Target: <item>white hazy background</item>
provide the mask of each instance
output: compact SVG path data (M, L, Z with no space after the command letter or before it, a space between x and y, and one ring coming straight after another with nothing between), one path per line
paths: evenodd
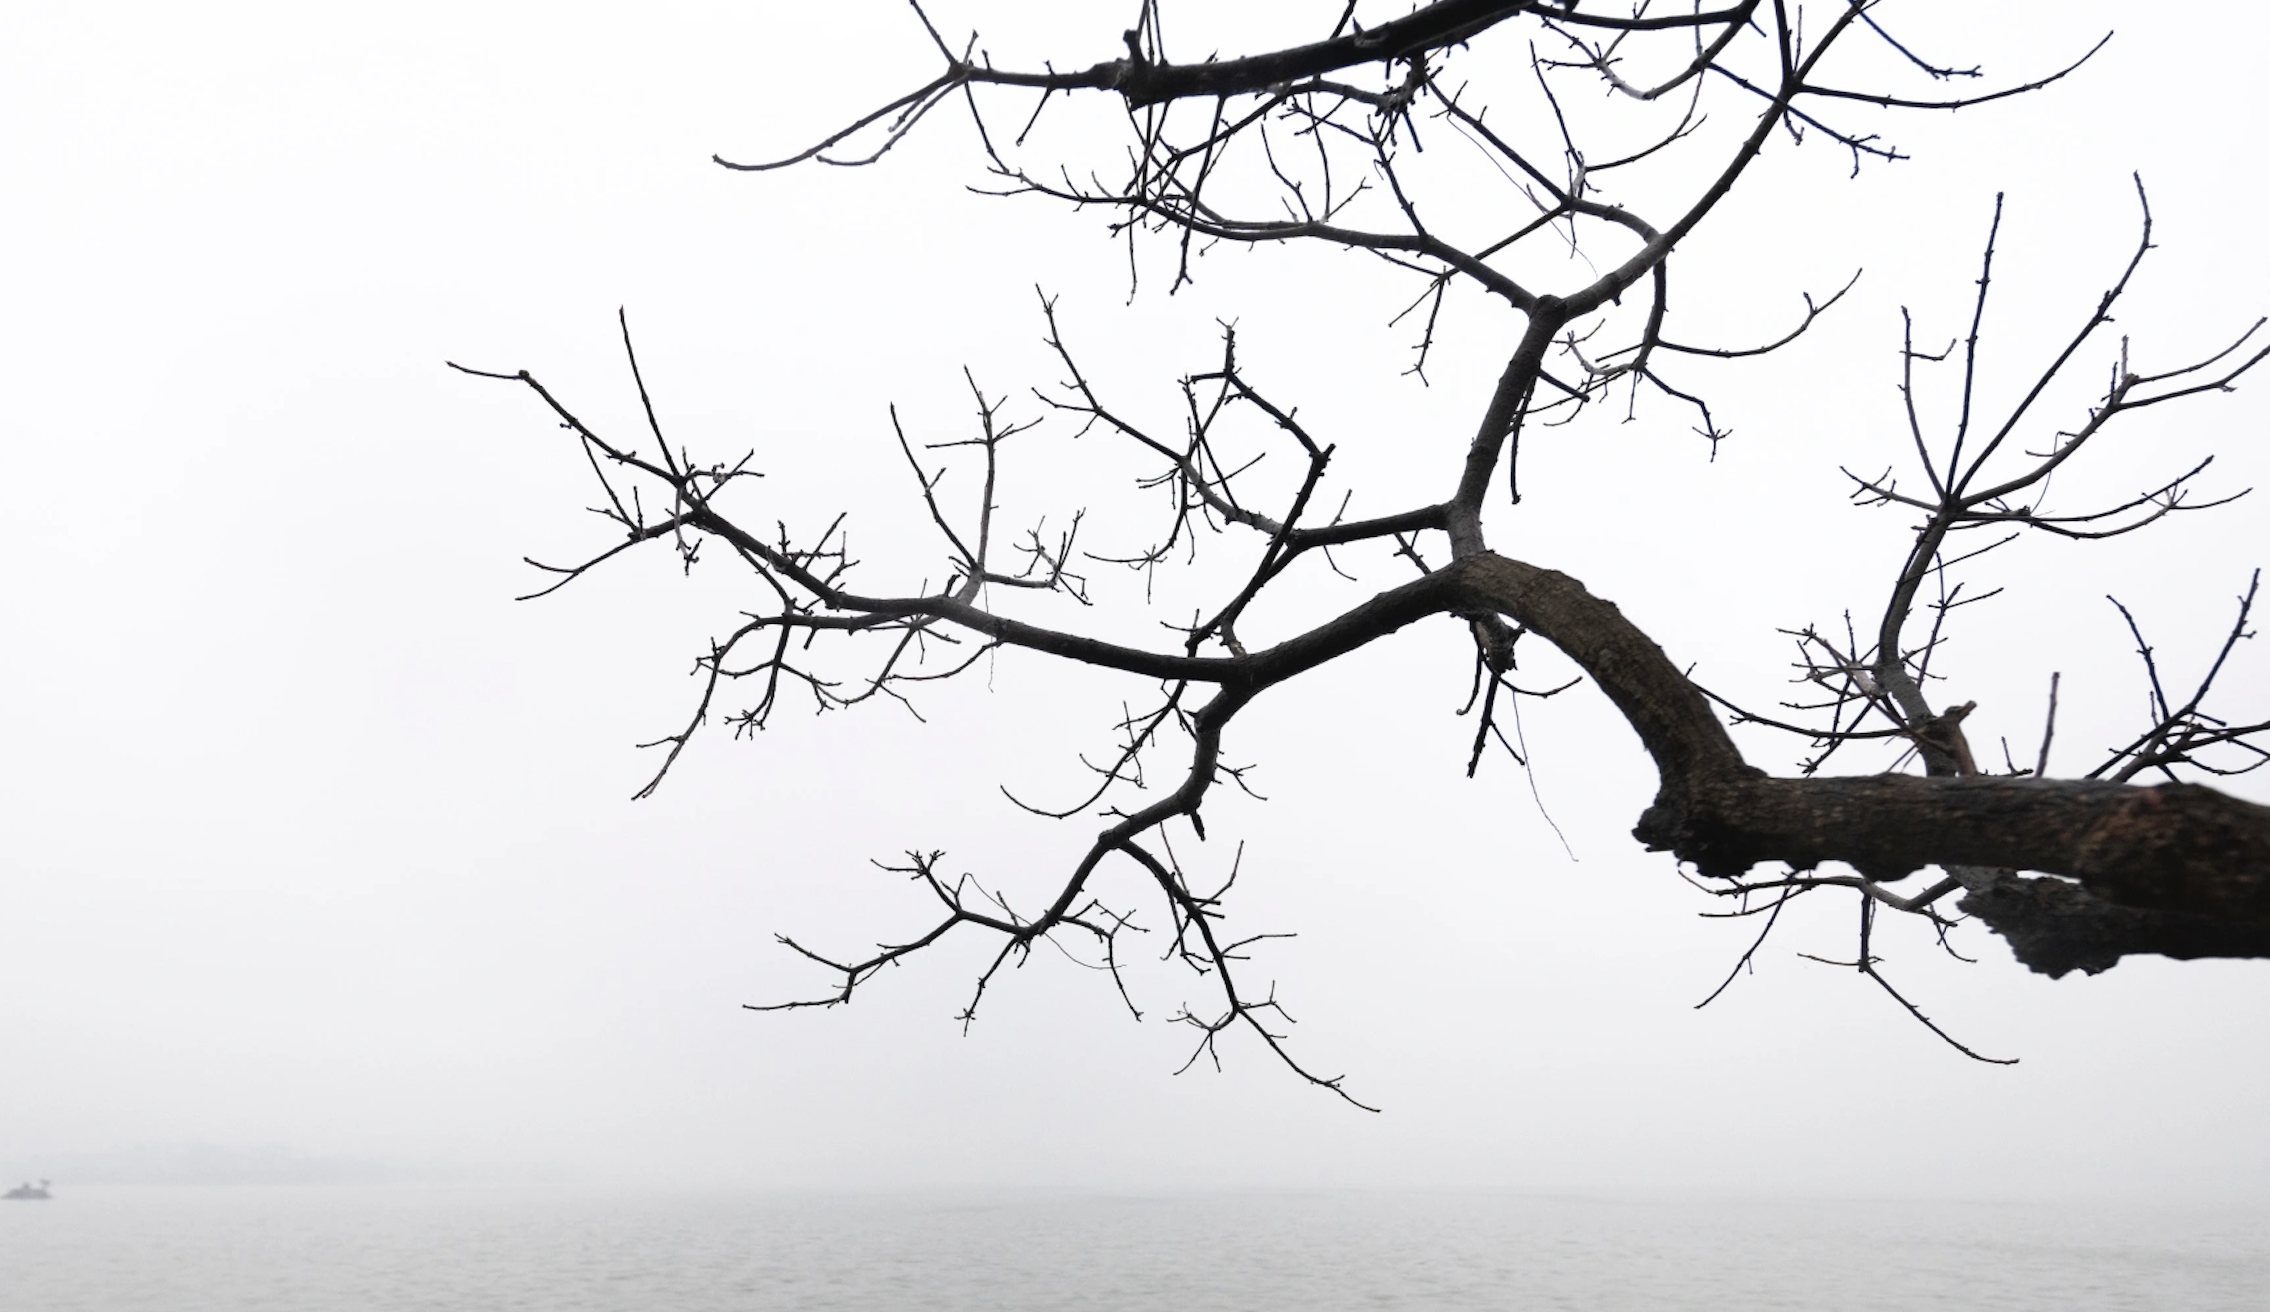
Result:
M1216 317L1239 317L1253 368L1360 468L1400 466L1431 497L1497 368L1479 309L1425 391L1405 378L1392 291L1350 259L1222 252L1171 301L1154 281L1133 307L1100 216L980 196L966 122L944 113L880 169L733 176L707 158L778 151L931 74L932 53L904 7L862 4L17 6L0 47L0 443L0 1167L273 1148L401 1176L669 1181L786 1187L1459 1185L1550 1191L2129 1198L2263 1195L2270 965L2132 959L2102 978L2039 979L1977 928L1958 936L1980 965L1947 962L1913 926L1880 940L1894 978L1957 1035L2020 1066L1982 1067L1949 1051L1867 982L1794 955L1850 955L1848 900L1787 917L1752 978L1695 1012L1749 940L1627 834L1653 783L1633 738L1589 689L1525 711L1541 791L1573 862L1504 758L1465 782L1467 647L1447 623L1404 635L1254 707L1231 738L1271 802L1211 807L1216 867L1245 839L1237 923L1300 933L1249 967L1294 1009L1298 1053L1387 1110L1370 1116L1298 1083L1249 1042L1178 1078L1186 1034L1158 1021L1205 987L1160 967L1137 972L1138 1026L1101 979L1048 952L1000 982L966 1038L953 1021L984 945L952 945L875 981L848 1010L762 1017L739 1007L824 989L771 935L849 949L919 922L922 899L867 863L918 846L1019 889L1057 877L1093 829L1016 813L995 785L1056 797L1137 682L1058 673L1016 654L925 699L926 726L885 705L819 719L791 710L753 744L705 736L654 800L628 801L695 691L683 673L739 581L635 561L536 604L523 554L558 560L600 541L582 462L523 391L447 372L443 360L537 372L599 424L634 422L612 316L627 305L667 427L697 451L759 450L764 510L808 527L848 503L873 587L937 574L885 421L891 401L932 440L966 432L965 363L996 393L1051 382L1032 287L1060 295L1074 339L1129 407L1172 422L1172 378L1213 360ZM2160 241L2121 324L2147 365L2205 353L2270 306L2257 181L2270 19L2232 3L2158 19L2126 5L1925 6L1896 31L2008 81L2039 73L2118 25L2112 47L2066 84L2011 104L1883 122L1914 161L1849 171L1833 145L1774 146L1740 195L1681 252L1680 336L1751 342L1863 265L1861 286L1810 339L1773 361L1688 373L1736 432L1714 463L1674 406L1531 440L1523 508L1493 521L1504 549L1584 578L1716 686L1770 703L1786 678L1786 627L1874 612L1902 550L1903 517L1847 507L1836 468L1898 461L1897 306L1914 305L1928 340L1958 333L1995 190L2010 193L1988 363L2003 398L2086 311L2135 241L2131 169L2151 185ZM2011 591L1966 615L1943 666L1980 739L2031 759L2051 669L2066 691L2053 767L2076 772L2141 722L2137 665L2105 592L2132 603L2178 679L2194 675L2270 541L2254 499L2114 544L2018 546L1979 576ZM2270 377L2136 423L2098 452L2107 486L2146 487L2212 450L2211 488L2270 484ZM1110 58L1132 5L938 7L948 33L980 25L1001 62ZM1011 518L1111 498L1044 429ZM2270 655L2248 643L2225 682L2232 713L2264 714ZM1227 51L1287 6L1235 5L1216 15Z

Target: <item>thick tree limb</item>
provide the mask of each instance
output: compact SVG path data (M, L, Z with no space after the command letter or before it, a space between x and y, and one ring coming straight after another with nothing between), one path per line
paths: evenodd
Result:
M981 68L969 69L969 80L987 83L1034 86L1052 90L1097 89L1120 92L1131 105L1140 106L1193 97L1224 97L1261 92L1279 85L1364 64L1383 62L1464 41L1498 23L1541 7L1537 0L1439 0L1395 21L1311 44L1228 60L1181 64L1153 62L1134 50L1128 58L1109 61L1072 73L1021 74ZM1703 21L1691 15L1676 21L1683 26Z
M2011 942L2025 963L2046 973L2105 968L2125 952L2156 952L2174 956L2270 956L2270 809L2195 784L2130 787L2096 780L1891 776L1773 779L1745 763L1705 698L1645 633L1570 576L1489 554L1455 565L1473 606L1492 608L1561 648L1592 677L1638 734L1661 774L1660 792L1634 831L1650 849L1671 851L1708 878L1733 879L1763 861L1805 869L1838 860L1877 880L1895 880L1931 864L2033 870L2078 882L2009 879L1973 893L1963 904Z
M2111 903L2137 909L2209 915L2258 926L2270 945L2270 809L2198 785L2179 783L2140 787L2085 780L1877 775L1810 779L1724 778L1688 787L1682 805L1652 808L1636 832L1652 848L1674 851L1709 877L1733 877L1759 861L1783 861L1802 869L1833 859L1852 866L1875 880L1898 879L1931 864L2032 870L2069 877Z

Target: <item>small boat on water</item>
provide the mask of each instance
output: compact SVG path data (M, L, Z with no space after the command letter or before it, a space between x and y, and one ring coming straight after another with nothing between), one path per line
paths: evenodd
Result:
M0 1199L11 1200L49 1200L52 1196L49 1190L50 1181L43 1179L36 1186L27 1182L0 1195Z

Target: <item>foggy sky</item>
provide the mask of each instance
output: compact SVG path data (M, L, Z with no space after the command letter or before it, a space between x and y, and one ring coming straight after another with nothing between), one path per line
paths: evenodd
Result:
M954 1022L984 945L955 945L880 978L847 1010L762 1017L739 1007L826 988L771 936L852 948L918 923L920 899L868 863L916 847L1023 888L1055 878L1093 830L1022 816L995 788L1059 794L1139 686L1010 654L905 713L785 714L754 743L709 734L653 800L629 801L695 691L683 674L738 582L638 561L536 604L524 555L556 560L598 541L580 461L522 392L449 373L442 361L537 372L604 424L635 418L612 317L626 306L666 423L697 448L757 451L781 515L808 524L846 503L877 579L935 577L942 557L916 534L884 407L943 437L968 423L961 365L1002 393L1053 380L1032 290L1044 286L1130 402L1171 415L1171 379L1213 358L1217 317L1239 317L1249 355L1360 468L1429 488L1448 466L1401 460L1466 432L1497 367L1482 314L1419 388L1381 283L1269 252L1213 256L1195 289L1126 302L1124 261L1095 216L977 197L967 132L941 119L880 169L732 176L707 157L778 150L929 74L927 43L901 6L857 6L648 5L610 17L558 6L55 6L13 14L0 55L0 394L12 495L0 525L0 1166L151 1145L276 1146L426 1175L635 1178L760 1186L1459 1184L1535 1190L1999 1196L2261 1194L2270 964L2132 959L2099 979L2031 977L1982 929L1960 935L1973 967L1940 959L1917 926L1878 946L1925 1010L2012 1070L1963 1061L1864 981L1794 955L1849 953L1851 904L1817 897L1724 999L1694 1012L1749 940L1627 835L1654 782L1631 734L1590 690L1523 709L1541 797L1573 859L1508 761L1463 779L1468 652L1454 626L1421 626L1253 707L1229 744L1271 800L1208 813L1246 852L1239 922L1301 935L1265 950L1303 1057L1387 1110L1368 1116L1300 1084L1249 1042L1180 1077L1185 1032L1162 1021L1205 988L1162 967L1138 972L1139 1026L1102 979L1047 951L1001 982L966 1038ZM1519 515L1493 512L1495 541L1614 600L1704 681L1770 703L1787 678L1787 628L1879 605L1903 545L1900 517L1846 506L1837 469L1898 459L1897 306L1955 335L1996 190L2009 193L1992 385L2008 389L2092 304L2135 240L2132 169L2151 186L2160 244L2120 325L2157 364L2212 349L2270 305L2257 182L2265 20L2249 5L2156 28L2125 5L1933 6L1908 29L2005 80L2032 75L2126 24L2090 69L2024 102L1884 123L1915 160L1861 172L1825 143L1774 147L1739 199L1684 248L1679 309L1731 340L1757 340L1864 265L1854 296L1789 357L1702 376L1734 437L1715 459L1669 406L1533 443ZM2114 544L2015 547L1948 653L1947 701L1979 700L1973 737L2030 754L2051 669L2066 691L2054 768L2077 770L2139 721L2142 683L2106 592L2132 603L2172 667L2194 672L2270 542L2255 500ZM2270 483L2270 380L2137 423L2105 457L2114 484L2217 455L2212 487ZM1108 58L1129 4L941 13L949 32L980 22L1003 62ZM1056 441L1008 495L1039 509L1089 451ZM2262 714L2270 655L2250 643L2226 683L2234 710Z

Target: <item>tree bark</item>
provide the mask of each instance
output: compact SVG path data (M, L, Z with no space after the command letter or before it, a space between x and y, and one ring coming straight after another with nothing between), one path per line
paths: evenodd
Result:
M1835 860L1878 882L1901 879L1926 866L1975 866L2037 872L2060 879L2010 878L1972 892L1961 905L2011 942L2024 964L2049 975L2105 969L2125 953L2149 952L2178 957L2270 957L2270 809L2196 784L2130 785L2094 780L1907 776L1775 778L1745 763L1710 704L1646 633L1566 574L1485 553L1452 566L1469 605L1497 612L1553 643L1584 669L1630 723L1659 769L1659 791L1633 832L1649 849L1670 851L1707 878L1734 880L1761 862L1782 862L1801 872Z

